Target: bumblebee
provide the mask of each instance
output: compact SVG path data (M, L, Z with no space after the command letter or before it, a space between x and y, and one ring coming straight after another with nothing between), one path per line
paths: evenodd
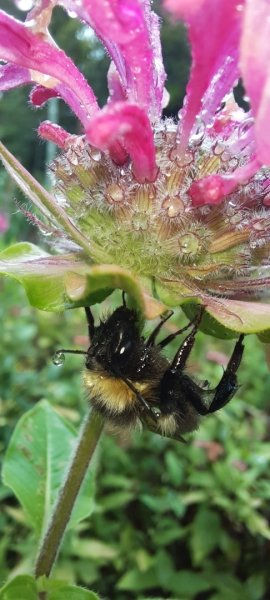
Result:
M157 337L163 325L173 315L171 311L162 316L159 323L147 339L140 334L139 314L133 309L127 307L123 297L123 306L119 307L107 318L96 326L90 308L86 308L90 345L86 352L78 350L59 350L57 356L67 352L87 355L83 377L86 391L92 406L98 411L116 428L130 428L142 426L164 436L184 441L181 435L197 430L201 416L210 414L220 409L228 403L237 391L237 371L240 365L244 348L242 334L236 343L231 357L218 385L212 390L199 385L185 372L186 362L193 347L203 312L202 307L194 319L185 327L166 337L157 343ZM184 333L187 329L191 330L180 346L171 362L162 354L162 350L177 336Z

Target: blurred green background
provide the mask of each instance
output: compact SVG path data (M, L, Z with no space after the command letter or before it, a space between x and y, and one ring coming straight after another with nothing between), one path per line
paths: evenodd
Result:
M105 600L189 599L200 600L267 600L270 596L269 553L270 549L269 503L270 497L269 465L270 461L269 424L270 379L264 348L253 335L246 339L246 350L239 374L241 385L236 398L223 410L204 420L202 426L185 445L147 433L117 439L109 434L104 436L100 447L96 483L96 508L94 514L67 537L54 575L98 591ZM58 315L43 313L30 309L23 291L14 282L0 280L0 450L3 457L11 433L19 417L43 397L77 427L87 408L81 384L82 359L69 356L62 368L55 367L50 359L58 347L80 347L87 344L85 321L82 309ZM48 108L34 112L27 104L28 91L22 88L0 96L0 138L31 172L44 183L49 184L44 166L51 149L37 140L35 131L40 121L48 117ZM52 28L53 35L84 73L103 105L107 99L106 74L109 61L99 44L76 20L66 18L61 10L57 9ZM14 575L29 569L34 540L16 500L8 489L0 486L0 583L12 571ZM175 115L181 105L189 68L189 53L184 29L166 21L161 32L171 101L165 113ZM9 228L0 236L0 250L10 243L25 239L39 243L39 235L17 208L20 203L28 210L28 204L2 169L0 175L0 213L9 218ZM215 340L200 334L190 361L189 372L216 385L222 373L218 353L229 356L233 343ZM78 131L78 125L66 106L59 102L57 107L59 123L70 131ZM0 0L0 6L20 15L8 0ZM109 304L118 303L115 297Z

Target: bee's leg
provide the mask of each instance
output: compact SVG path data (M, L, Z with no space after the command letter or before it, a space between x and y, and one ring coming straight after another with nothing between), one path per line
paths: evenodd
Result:
M245 335L241 334L238 340L235 345L232 355L220 381L214 391L214 396L212 401L209 407L207 412L210 413L214 412L225 406L230 400L236 392L238 388L237 378L236 374L241 362L243 354L244 348L243 340Z
M238 388L237 378L236 374L241 362L244 348L243 341L243 333L239 338L235 345L232 355L220 381L216 388L212 391L213 397L212 402L207 406L203 400L205 395L209 397L209 392L201 388L193 382L191 384L192 389L189 390L189 400L200 415L207 415L216 411L222 408L229 402L236 392ZM187 377L183 375L184 378Z
M160 411L158 411L155 407L151 407L142 395L136 388L129 379L126 378L121 375L120 375L122 380L123 380L130 389L134 392L142 407L148 414L152 419L157 420Z
M155 342L157 336L164 323L172 316L174 311L172 310L165 313L161 317L161 319L159 323L154 329L151 333L146 342L147 347L153 346Z
M90 307L85 307L85 311L88 324L88 332L90 340L93 335L95 326L94 325L94 320L93 315L90 309Z
M195 341L195 337L201 320L203 315L204 309L202 305L198 314L195 318L185 329L187 329L191 324L193 327L191 332L185 339L178 350L171 364L170 371L174 372L178 371L178 372L183 370L186 364L186 362L193 347Z

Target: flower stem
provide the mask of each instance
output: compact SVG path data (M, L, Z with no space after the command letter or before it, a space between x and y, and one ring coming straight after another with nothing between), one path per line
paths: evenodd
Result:
M35 567L35 574L36 578L44 575L48 577L52 569L60 547L64 533L69 521L74 504L87 471L103 428L104 420L102 416L92 409L87 415L83 423L77 446L73 457L72 457L70 465L58 499L54 508L53 513L44 536L42 540Z

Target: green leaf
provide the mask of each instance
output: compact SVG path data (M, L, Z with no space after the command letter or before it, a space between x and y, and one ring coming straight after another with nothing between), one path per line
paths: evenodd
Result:
M139 592L137 591L145 590L156 587L157 583L157 576L154 567L145 572L141 572L139 569L135 568L126 572L120 579L117 584L117 589L122 590Z
M67 585L57 590L48 593L48 600L68 600L83 600L99 600L98 596L93 592L84 589L80 587Z
M179 572L172 574L170 586L171 591L176 594L181 594L181 598L185 599L189 598L193 599L198 594L206 591L212 588L214 586L206 578L203 573L199 573L192 571L184 570L184 569Z
M38 594L37 583L35 579L29 575L19 575L14 579L1 588L0 593L0 600L38 600Z
M258 302L231 300L211 296L198 288L190 289L183 284L179 282L173 284L157 281L155 284L155 290L158 298L168 306L174 307L180 305L189 317L193 316L198 310L198 304L203 304L206 308L206 312L200 325L200 329L208 334L216 337L228 339L236 337L237 333L263 333L264 338L263 341L268 340L268 331L270 328L270 304Z
M71 256L52 256L33 244L24 242L13 245L0 253L0 274L8 276L17 280L23 285L31 305L42 310L53 311L59 311L79 305L69 299L66 291L64 275L68 272L74 270L81 271L87 267L84 263Z
M52 508L59 493L59 490L77 438L76 431L54 411L48 402L42 401L21 418L13 434L5 457L3 471L3 482L11 488L21 503L32 526L39 536L48 522ZM93 499L94 486L93 481L93 469L91 469L84 482L70 519L69 527L73 526L92 512L94 504Z
M74 273L66 275L66 288L70 299L78 303L87 298L93 301L93 295L100 290L107 290L109 292L115 289L120 289L125 291L130 297L130 305L134 307L148 319L153 319L157 317L166 310L166 306L162 303L152 298L142 286L140 282L131 272L116 265L95 265L88 269L84 275L78 275Z
M70 585L63 581L59 580L52 579L48 579L45 577L40 577L38 580L38 590L41 592L46 592L46 600L99 600L99 597L93 592L85 589L81 587ZM18 598L15 600L19 600Z
M265 332L265 330L270 329L270 304L258 302L250 302L222 299L211 302L207 306L207 312L226 328L239 333L254 333Z
M35 245L26 242L16 244L0 253L0 274L14 278L21 283L24 287L31 305L37 308L48 311L58 311L81 306L88 306L102 301L115 289L121 289L127 292L130 297L130 305L134 307L148 319L152 319L163 313L166 308L162 303L152 298L133 275L128 271L116 265L90 265L78 254L52 256Z
M197 513L192 524L191 539L190 541L195 565L200 564L206 556L207 557L218 545L221 532L221 522L218 514L210 510L203 508L201 508Z

